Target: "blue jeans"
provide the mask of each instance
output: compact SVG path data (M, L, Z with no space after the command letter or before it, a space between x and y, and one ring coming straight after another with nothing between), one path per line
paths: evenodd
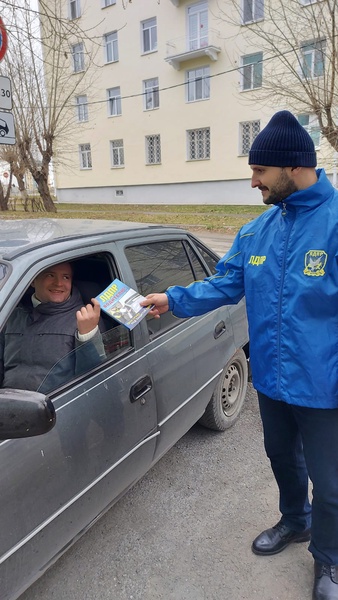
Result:
M258 392L261 416L263 425L265 449L270 462L280 493L280 510L283 522L294 530L299 532L311 526L311 541L309 550L318 561L333 565L338 565L338 409L315 409L297 406L274 400ZM312 480L313 488L312 510L308 497L308 476Z

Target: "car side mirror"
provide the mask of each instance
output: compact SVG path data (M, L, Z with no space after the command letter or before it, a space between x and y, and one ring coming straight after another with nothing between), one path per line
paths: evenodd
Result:
M30 437L40 435L48 432L54 427L56 420L56 415L54 406L47 396L37 392L7 388L0 389L0 440Z

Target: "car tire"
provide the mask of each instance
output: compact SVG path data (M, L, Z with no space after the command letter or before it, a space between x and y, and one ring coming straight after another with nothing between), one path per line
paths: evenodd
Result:
M229 428L235 423L239 416L246 396L248 380L248 365L246 356L243 350L238 350L233 356L224 368L213 394L204 414L198 422L207 428L219 431L223 431Z

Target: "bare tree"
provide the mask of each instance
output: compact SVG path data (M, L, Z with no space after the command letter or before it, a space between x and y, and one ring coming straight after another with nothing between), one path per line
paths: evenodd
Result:
M72 64L74 60L70 44L81 42L85 48L84 39L88 39L88 33L80 31L79 26L63 14L61 4L58 0L40 1L41 23L37 12L32 11L29 0L20 0L15 6L0 2L3 6L8 33L8 51L5 59L1 65L1 73L9 76L12 82L13 108L16 130L17 154L24 169L30 172L35 181L42 200L44 211L57 212L50 190L49 179L51 162L55 155L56 140L61 145L62 138L68 139L75 124L74 96L81 93L88 86L87 71L83 60L83 66L76 74L72 74ZM92 62L95 46L91 56L87 56L87 66Z
M264 7L264 18L256 20L255 15L244 15L237 0L231 0L230 10L225 10L223 1L218 2L219 15L222 20L232 25L237 25L246 21L238 34L243 36L247 54L262 51L263 76L262 87L250 93L252 101L261 103L274 107L277 103L282 104L295 112L315 115L321 132L333 148L338 152L338 99L337 95L338 59L337 47L338 37L338 0L322 0L318 3L314 0L266 0ZM258 7L263 12L263 0L256 0L246 5Z

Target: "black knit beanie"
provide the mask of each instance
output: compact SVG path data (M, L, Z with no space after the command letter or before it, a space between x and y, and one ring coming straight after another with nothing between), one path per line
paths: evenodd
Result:
M263 130L256 137L250 149L248 161L249 165L254 165L284 167L315 167L317 163L315 149L313 141L305 129L289 111L280 111L275 114Z

